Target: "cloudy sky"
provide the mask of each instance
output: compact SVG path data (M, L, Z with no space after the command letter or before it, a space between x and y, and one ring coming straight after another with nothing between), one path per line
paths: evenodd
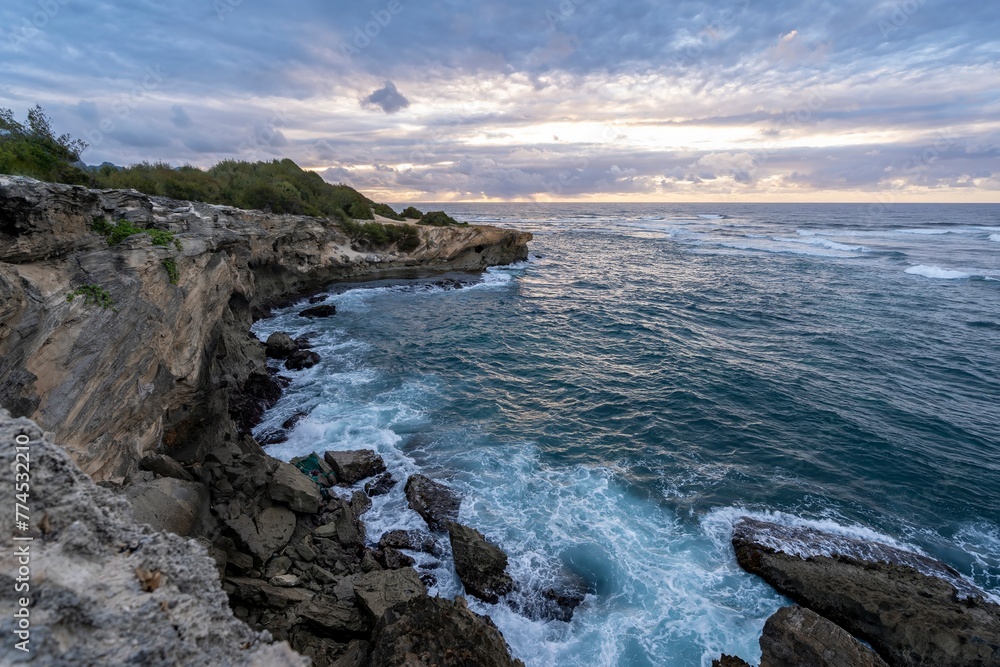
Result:
M255 160L287 157L384 201L511 200L692 201L1000 201L1000 3L995 0L430 0L156 0L5 0L0 10L0 102L21 117L37 102L47 110L58 130L87 140L86 163L155 161L207 166L226 158Z

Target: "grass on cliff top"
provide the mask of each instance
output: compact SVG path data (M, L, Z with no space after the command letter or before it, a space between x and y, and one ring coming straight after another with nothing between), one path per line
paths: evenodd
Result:
M409 253L417 249L421 243L418 229L410 225L389 225L376 222L358 222L345 218L339 221L351 238L354 245L375 249L385 248L395 243L398 250Z
M124 168L105 163L99 167L87 167L80 162L80 156L87 147L86 143L66 135L56 136L51 129L51 123L41 107L37 106L28 112L26 123L18 122L10 109L0 108L0 173L28 176L44 181L73 184L105 189L134 189L145 194L258 210L279 214L295 214L329 218L338 221L346 217L355 220L373 220L376 213L397 221L403 219L390 206L374 202L346 184L329 184L316 173L304 170L290 159L265 162L223 161L206 170L190 166L174 167L165 163L143 163Z

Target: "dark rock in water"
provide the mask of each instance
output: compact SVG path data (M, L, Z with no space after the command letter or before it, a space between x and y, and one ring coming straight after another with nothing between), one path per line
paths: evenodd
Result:
M417 474L409 477L405 486L405 492L410 508L416 511L427 523L432 530L441 531L446 530L445 523L457 520L461 502L460 496L448 487L432 480L422 475Z
M270 335L266 342L265 352L267 357L278 359L285 359L299 348L294 340L285 332L275 332Z
M712 667L753 667L740 658L735 656L731 656L723 653L720 658L713 660Z
M310 349L313 347L312 340L319 335L317 332L311 332L295 339L295 342L297 349L302 350Z
M287 370L301 370L313 367L321 360L320 356L315 352L307 350L297 350L290 354L285 363Z
M446 526L450 537L456 570L467 592L486 602L496 604L500 598L513 590L513 581L506 571L508 560L507 555L498 547L487 540L479 531L455 522L448 522Z
M426 590L416 571L411 568L392 570L380 570L367 573L358 579L354 585L354 593L356 601L372 623L377 622L390 607L417 597L426 596Z
M309 298L308 301L310 304L314 304L319 303L323 301L327 298L327 294L318 294L320 295L315 295Z
M373 480L365 484L364 489L365 493L372 497L386 494L395 486L396 482L391 473L385 471Z
M195 481L194 476L176 460L160 454L150 454L141 459L139 465L141 469L151 471L157 475L163 477L168 477L185 481Z
M281 396L283 388L281 379L264 373L251 373L246 381L239 390L232 393L229 400L229 413L241 433L249 433L252 428L261 421L263 414L277 403Z
M373 635L370 667L468 667L523 667L523 663L512 658L503 636L489 618L470 612L460 597L457 601L421 596L388 609L379 622Z
M268 486L268 495L271 499L285 503L294 511L305 513L314 513L318 511L321 501L321 494L315 482L294 466L280 461Z
M567 622L571 620L575 610L585 599L587 592L582 588L574 588L560 589L550 588L543 591L542 596L546 603L542 608L542 618Z
M812 611L798 606L790 606L779 610L767 620L760 641L762 652L760 667L889 667L878 655L842 628Z
M324 455L324 459L333 468L339 484L352 485L366 478L385 472L386 466L382 458L372 450L354 450L350 451L327 451Z
M428 534L415 531L394 530L383 534L379 541L378 546L382 548L406 549L416 551L437 555L438 549L433 537Z
M326 304L308 308L300 312L298 316L309 318L315 318L328 317L336 314L336 308L334 305Z
M745 518L734 525L733 542L739 564L749 572L759 575L783 594L827 618L866 641L890 664L909 667L920 665L1000 665L1000 606L985 599L985 595L971 584L962 581L954 571L938 561L878 543L866 542L807 528L796 528Z
M301 420L309 415L309 413L304 411L300 411L295 414L284 421L281 426L284 429L289 430L293 428Z

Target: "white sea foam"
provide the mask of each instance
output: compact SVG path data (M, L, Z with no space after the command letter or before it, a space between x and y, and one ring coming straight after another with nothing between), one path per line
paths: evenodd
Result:
M905 273L934 279L953 280L970 278L973 274L967 272L943 268L936 266L917 265L912 266L905 270Z
M990 235L989 240L995 242L1000 242L1000 234L994 234Z
M849 245L840 243L824 238L817 236L813 236L805 238L789 238L775 237L774 240L780 242L805 244L823 247L828 249L852 252L868 252L868 247L857 245Z

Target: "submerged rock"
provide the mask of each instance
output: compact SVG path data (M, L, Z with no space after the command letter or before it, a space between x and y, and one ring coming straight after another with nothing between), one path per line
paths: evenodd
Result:
M365 484L364 489L365 493L372 497L386 494L395 486L396 482L391 473L385 471L373 480Z
M751 667L751 665L738 657L725 654L722 654L720 658L713 660L712 667Z
M352 485L362 480L387 471L383 458L372 450L353 450L351 451L327 451L324 455L325 462L330 465L335 473L339 484Z
M842 628L808 609L796 606L781 608L767 620L760 641L762 652L760 667L889 667L878 655Z
M427 523L432 530L441 531L446 530L446 523L450 521L457 521L461 502L460 496L451 489L422 475L417 474L409 477L404 488L409 507L418 513Z
M288 370L301 370L310 368L319 363L321 359L318 353L309 350L297 350L289 355L284 364Z
M807 528L798 528L745 518L735 524L732 541L739 564L747 571L759 575L783 594L825 617L866 641L890 664L902 666L932 665L971 666L1000 665L1000 607L945 565L930 558L874 542L866 542Z
M299 316L307 318L315 318L328 317L337 313L335 305L326 304L311 307L303 310L299 314Z
M420 596L405 603L394 606L386 612L377 625L372 641L370 667L524 667L522 662L511 657L503 636L489 618L471 612L460 597L456 601Z
M513 581L506 571L508 557L501 549L487 540L479 531L455 522L447 522L446 526L450 537L456 570L467 592L486 602L496 604L500 598L513 590Z
M407 549L437 555L439 550L433 537L426 533L415 531L393 530L382 535L377 546L381 548Z

